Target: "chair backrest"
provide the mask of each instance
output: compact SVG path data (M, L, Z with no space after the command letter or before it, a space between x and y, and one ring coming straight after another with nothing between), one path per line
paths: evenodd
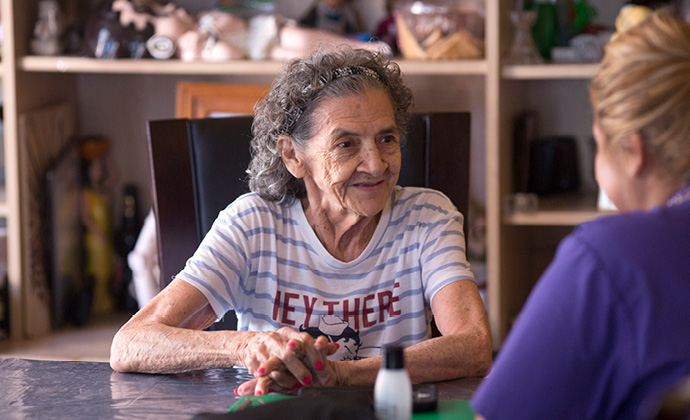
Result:
M249 146L252 116L222 118L182 119L150 121L148 125L149 148L152 174L154 210L156 217L161 275L161 288L165 287L184 266L210 228L218 213L237 197L248 190L245 171L250 159ZM436 189L445 193L467 218L469 183L470 114L454 113L414 114L409 127L407 142L403 148L402 166L399 184L406 186L422 186Z

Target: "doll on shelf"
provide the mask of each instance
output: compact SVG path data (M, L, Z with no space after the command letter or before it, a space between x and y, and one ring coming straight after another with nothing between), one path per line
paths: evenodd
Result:
M112 231L110 210L112 175L107 158L108 140L100 137L93 137L82 140L81 147L84 175L84 186L82 192L82 199L81 216L84 227L84 237L83 242L85 259L84 270L85 284L93 287L93 299L91 309L92 314L103 314L111 312L114 307L112 292L112 283L114 263L114 247Z

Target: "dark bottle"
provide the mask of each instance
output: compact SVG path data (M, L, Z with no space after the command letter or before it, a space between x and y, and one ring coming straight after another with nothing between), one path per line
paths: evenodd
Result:
M141 226L138 210L137 187L132 184L126 184L123 189L123 208L120 228L117 235L116 242L116 246L118 257L118 270L115 293L117 297L118 306L122 309L130 310L137 309L137 301L129 292L130 285L132 281L132 273L127 262L127 256L134 248Z

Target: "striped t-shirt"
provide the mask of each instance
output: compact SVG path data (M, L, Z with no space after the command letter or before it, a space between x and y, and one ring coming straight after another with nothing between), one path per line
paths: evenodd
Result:
M436 292L453 281L475 280L466 258L462 216L444 194L430 189L395 187L369 244L359 257L349 262L338 261L323 247L307 220L299 199L287 205L267 201L252 193L241 196L220 213L206 237L179 276L205 294L218 318L233 308L237 313L239 330L266 331L288 326L315 336L324 335L341 346L331 360L350 360L379 355L382 346L394 344L408 346L429 338L430 304Z

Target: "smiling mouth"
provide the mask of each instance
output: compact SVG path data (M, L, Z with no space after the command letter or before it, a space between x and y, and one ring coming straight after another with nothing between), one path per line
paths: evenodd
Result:
M362 182L356 183L353 184L354 187L365 188L371 188L376 187L383 184L384 181L380 181L376 182L372 182L366 183Z

